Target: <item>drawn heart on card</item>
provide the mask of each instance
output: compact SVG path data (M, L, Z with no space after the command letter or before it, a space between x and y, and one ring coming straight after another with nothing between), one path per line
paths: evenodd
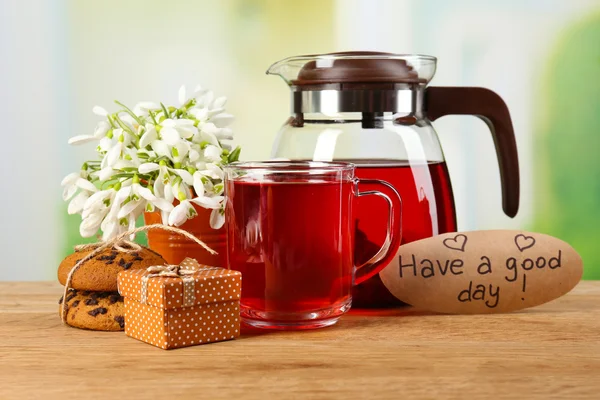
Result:
M459 251L464 252L466 243L467 241L467 236L466 236L462 234L458 234L453 238L449 238L444 240L443 242L444 246L450 249Z
M515 243L520 252L524 252L523 251L532 247L535 245L535 239L531 236L527 236L523 234L519 234L515 236Z

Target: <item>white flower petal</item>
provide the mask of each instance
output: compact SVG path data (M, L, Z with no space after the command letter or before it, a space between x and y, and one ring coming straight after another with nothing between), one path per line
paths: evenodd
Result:
M152 163L144 163L140 165L139 165L138 169L139 173L144 174L155 171L160 169L160 168L159 164L151 162Z
M211 118L211 122L215 124L216 126L221 128L229 125L234 121L234 117L230 114L222 113Z
M118 221L115 219L111 219L107 220L105 219L106 223L105 226L101 226L101 228L103 232L102 239L105 241L109 240L118 235Z
M215 135L215 134L208 132L204 132L204 130L201 134L201 142L207 142L211 144L212 145L219 147L220 145L219 141L218 140Z
M92 237L98 230L99 226L88 222L87 223L88 219L85 219L80 225L80 229L79 231L81 236L85 238L90 237Z
M81 212L86 201L89 197L89 196L88 192L86 192L82 191L76 196L71 200L68 206L68 214L73 215Z
M174 146L175 145L181 141L181 137L179 133L176 129L170 127L166 127L161 130L160 134L163 141L168 144L172 146Z
M179 89L178 94L178 98L180 105L184 105L186 101L186 90L185 85L182 85Z
M208 109L206 108L201 108L195 107L189 110L188 109L188 113L195 117L197 120L201 121L205 121L208 117Z
M214 100L213 104L213 108L223 108L227 101L227 97L223 96L221 96Z
M81 173L79 172L75 172L68 174L61 182L61 186L71 185L75 183L81 176Z
M210 177L214 179L224 179L224 172L221 167L213 163L208 163L206 166L207 169L204 171L210 172Z
M104 137L110 128L110 124L108 122L104 121L100 121L97 125L94 132L94 137L98 139L100 139Z
M201 179L202 175L199 171L196 171L193 176L193 186L195 193L196 196L204 196L205 191L204 190L204 186Z
M141 201L131 201L126 204L119 210L117 214L117 218L119 219L123 218L127 216L134 210L135 210L138 205L140 205Z
M155 195L159 197L164 197L164 185L163 181L162 172L157 179L155 181L153 186Z
M138 184L137 183L134 190L143 198L151 202L152 202L156 201L157 197L153 194L151 190Z
M207 106L211 104L214 98L214 93L211 91L207 91L203 98L204 104Z
M221 206L221 201L223 200L223 196L219 196L211 197L201 196L203 197L197 197L190 200L192 202L204 208L211 209L220 208Z
M102 219L108 214L109 208L105 206L102 202L97 202L92 205L92 206L88 208L84 207L81 213L82 219L84 219L94 215L98 216L98 218Z
M201 85L197 85L194 90L193 95L194 98L196 98L205 94L208 91L205 89L203 89Z
M193 183L193 178L191 174L186 170L182 169L169 169L181 177L186 184L188 185L192 185Z
M178 131L181 138L188 139L189 139L195 135L198 131L198 129L194 126L193 125L187 126L183 125L185 126L178 127Z
M83 207L84 209L88 209L92 208L98 204L102 204L103 201L113 193L114 193L114 189L108 189L110 190L105 190L97 192L91 195L86 201Z
M160 140L156 140L151 143L151 146L154 151L158 156L167 157L171 158L171 153L170 148L164 141Z
M138 157L138 152L136 149L132 148L126 148L125 150L127 155L128 155L131 160L123 160L127 162L128 162L128 166L137 167L141 164L140 160Z
M166 211L162 210L160 211L162 223L164 225L168 225L168 221L170 213L170 211Z
M113 141L112 139L108 137L101 138L98 146L100 150L101 151L105 152L109 150L113 145Z
M211 118L213 117L224 112L226 110L223 108L212 108L208 113L208 114L209 119L213 119Z
M82 222L80 225L80 233L82 237L90 237L94 235L98 230L101 225L103 216L97 214L93 214L82 220Z
M172 226L180 226L187 221L188 212L190 205L189 201L184 200L172 210L169 216L168 220L168 224Z
M108 114L108 112L102 107L98 106L94 106L92 110L93 113L97 115L106 117Z
M173 202L175 198L173 192L172 188L173 189L171 185L167 185L169 186L165 186L163 190L163 196L166 201L171 203Z
M90 142L96 141L99 140L95 137L91 135L80 135L73 137L68 140L68 144L73 145L77 145L84 144Z
M163 127L174 127L177 125L176 121L170 118L168 118L163 121L162 121L160 125Z
M176 126L181 127L185 127L194 126L194 121L193 121L189 119L176 119L175 122Z
M213 209L210 216L210 224L211 228L215 229L219 229L223 226L225 221L225 217L222 213L220 209Z
M105 167L97 172L96 174L97 176L100 181L106 181L110 179L111 177L117 173L118 172L111 167Z
M73 197L73 195L77 192L78 188L76 185L69 185L64 188L62 198L66 201Z
M130 195L131 191L131 186L124 186L119 189L120 190L116 193L115 198L113 203L113 207L120 207L122 202Z
M200 126L200 130L204 133L212 134L213 135L219 132L219 128L217 128L215 124L211 122L207 122L199 125Z
M174 208L173 204L161 198L156 198L154 202L152 204L161 210L169 212L173 210Z
M136 222L137 218L136 215L132 214L129 217L128 230L130 230L130 231L136 228ZM129 236L129 240L131 241L135 240L135 235L133 234Z
M110 149L109 150L105 156L106 160L106 166L111 167L115 164L118 159L120 158L122 150L122 143L119 143L115 145Z
M92 192L96 192L98 190L95 185L88 181L88 180L81 178L80 178L76 181L76 185L81 188L88 191Z
M154 126L153 126L149 128L145 132L140 139L139 143L139 147L143 149L158 138L157 132Z
M173 157L174 160L179 161L183 161L189 152L191 147L189 143L186 141L180 141L173 147L177 149L178 156L177 157Z
M189 159L192 163L196 161L200 158L200 155L198 151L194 149L191 149L189 152Z
M204 150L204 156L206 160L210 161L214 161L216 162L221 160L222 149L218 147L213 145L208 145Z
M137 103L134 109L143 110L157 110L161 108L160 105L154 102L146 101L141 102Z
M214 135L220 140L232 140L233 138L233 131L229 128L222 128L218 130L218 132Z

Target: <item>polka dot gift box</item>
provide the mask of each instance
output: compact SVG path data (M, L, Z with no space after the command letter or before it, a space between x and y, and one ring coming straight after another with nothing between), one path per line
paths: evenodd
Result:
M124 297L125 313L125 333L129 336L164 349L170 349L233 339L240 335L240 309L239 302L241 291L241 272L201 265L194 259L186 258L180 265L154 266L146 269L120 272L118 276L118 286L120 294Z

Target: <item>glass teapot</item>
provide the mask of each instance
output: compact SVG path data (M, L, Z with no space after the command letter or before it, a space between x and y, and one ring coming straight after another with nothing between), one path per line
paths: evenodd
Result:
M500 169L504 213L513 218L518 211L520 186L517 150L510 114L503 100L495 93L487 89L475 87L427 87L436 70L436 57L420 55L403 55L374 52L344 52L327 54L291 57L273 64L266 73L281 76L291 89L291 115L277 135L272 152L274 158L321 161L345 160L356 163L356 176L363 179L379 179L389 182L402 198L402 244L455 230L457 226L452 190L447 168L437 135L431 122L445 115L466 114L477 116L487 123L494 140ZM387 213L378 200L364 198L354 211L356 231L354 255L357 263L365 262L379 249L385 239ZM379 277L375 276L354 288L353 305L359 307L384 307L402 304L386 290Z

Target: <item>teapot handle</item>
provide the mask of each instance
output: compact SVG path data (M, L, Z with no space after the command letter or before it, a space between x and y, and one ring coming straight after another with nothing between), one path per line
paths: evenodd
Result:
M474 115L486 123L492 134L497 154L499 164L502 188L502 199L503 209L506 215L513 217L517 214L519 206L520 186L517 148L511 118L507 106L500 96L489 89L477 87L429 87L426 91L426 109L427 117L432 121L446 115Z

